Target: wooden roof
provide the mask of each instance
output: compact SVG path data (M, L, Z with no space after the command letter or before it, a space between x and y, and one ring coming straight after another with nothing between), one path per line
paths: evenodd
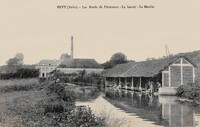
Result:
M194 66L198 66L198 65L200 61L200 51L194 51L196 52L184 53L178 54L171 57L170 57L163 59L159 59L146 61L136 62L132 62L124 64L120 64L111 69L104 71L103 76L108 77L153 77L160 73L163 70L178 59L180 58L184 58L185 59L189 62Z
M99 66L99 62L98 64L97 61L93 59L80 59L76 58L74 59L68 58L70 59L67 59L61 62L61 64L57 67L60 68L102 68L100 64Z
M49 60L45 59L47 60L42 60L37 64L35 65L41 65L48 66L52 65L50 66L58 66L61 62L61 60Z

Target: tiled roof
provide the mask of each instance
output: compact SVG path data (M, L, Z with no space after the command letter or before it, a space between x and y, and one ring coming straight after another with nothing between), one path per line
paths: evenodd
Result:
M77 59L79 58L72 59L71 58L63 60L59 66L57 67L60 68L102 68L100 64L99 66L99 62L98 64L97 61L93 59Z
M113 68L106 71L104 71L103 75L106 77L143 77L152 77L156 75L166 68L167 67L172 63L176 61L178 58L182 57L189 61L189 62L195 66L199 67L200 57L200 51L194 51L196 52L182 53L178 54L171 57L168 57L163 59L159 59L146 61L136 62L132 62L118 65Z
M35 65L47 65L58 66L61 62L61 60L42 60L37 64Z

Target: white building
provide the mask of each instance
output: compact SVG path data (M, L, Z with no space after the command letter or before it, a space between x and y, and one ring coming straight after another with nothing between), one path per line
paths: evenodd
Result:
M55 70L62 61L60 60L42 60L37 64L36 65L36 69L39 69L39 77L42 78L46 78L48 74L49 73Z
M36 63L36 68L39 69L40 74L39 75L40 78L46 78L50 72L55 71L53 70L58 70L66 74L73 73L77 73L84 70L88 73L100 73L104 70L103 69L96 61L97 60L91 59L80 59L74 58L76 59L69 58L62 61L60 60L41 60L37 65Z

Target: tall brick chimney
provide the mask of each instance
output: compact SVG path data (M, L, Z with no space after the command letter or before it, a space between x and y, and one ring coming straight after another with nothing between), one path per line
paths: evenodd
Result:
M71 56L72 60L74 57L74 53L72 52L74 52L73 45L73 36L71 36Z

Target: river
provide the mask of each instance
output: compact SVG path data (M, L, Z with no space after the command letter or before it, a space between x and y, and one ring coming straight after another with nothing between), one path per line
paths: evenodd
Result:
M194 106L190 103L180 103L175 96L157 96L140 92L135 92L126 90L122 90L110 88L107 88L101 92L95 89L86 89L82 88L78 95L78 99L75 105L82 105L89 106L96 115L101 115L103 114L109 116L107 120L110 126L114 126L116 124L121 124L121 127L200 127L200 106Z

